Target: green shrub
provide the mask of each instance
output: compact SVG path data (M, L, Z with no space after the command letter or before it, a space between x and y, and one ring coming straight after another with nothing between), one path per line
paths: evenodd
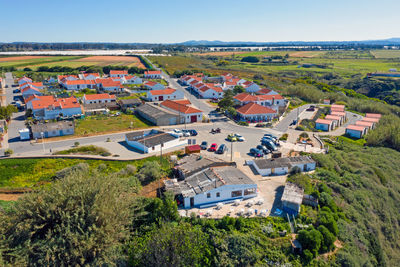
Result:
M245 121L240 121L236 124L243 126L249 126L249 123Z

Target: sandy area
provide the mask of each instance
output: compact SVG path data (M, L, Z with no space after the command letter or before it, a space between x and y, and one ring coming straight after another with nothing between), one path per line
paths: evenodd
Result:
M89 56L91 57L86 57L74 60L72 61L81 62L93 62L100 63L97 65L127 65L136 64L137 67L144 68L145 70L145 66L143 65L138 57L130 56Z
M22 196L24 195L20 193L9 193L11 194L0 193L0 200L7 201L15 201Z
M44 58L48 58L48 56L16 56L14 57L0 57L0 62L19 61L33 59Z
M223 56L229 56L233 54L239 54L248 53L248 51L219 51L215 52L211 52L199 53L194 53L194 55L206 55Z
M289 53L290 57L295 57L310 58L317 57L323 53L325 52L317 51L298 51L300 52Z

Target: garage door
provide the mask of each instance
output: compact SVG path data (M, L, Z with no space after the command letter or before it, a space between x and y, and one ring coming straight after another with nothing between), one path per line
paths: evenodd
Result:
M194 123L192 122L197 122L197 115L193 115L192 117L191 115L191 122Z

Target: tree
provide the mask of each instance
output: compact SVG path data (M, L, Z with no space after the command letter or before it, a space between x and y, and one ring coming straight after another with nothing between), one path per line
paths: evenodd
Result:
M139 180L140 181L145 183L149 183L156 180L160 179L162 175L161 167L157 161L149 161L144 163L144 164L140 169L136 176Z
M325 210L321 210L318 215L318 217L317 221L318 225L322 225L326 227L334 236L337 236L338 234L338 228L336 220L331 212ZM322 196L324 193L321 194L321 195Z
M13 154L14 153L12 149L7 149L4 151L4 155L7 156L9 156Z
M224 93L224 97L218 102L218 106L222 109L227 109L229 107L233 107L234 103L233 98L234 94L232 90L226 90Z
M124 257L120 253L121 241L127 237L127 227L131 220L130 206L134 201L128 181L114 175L108 176L92 171L75 171L65 178L55 182L49 187L44 187L19 199L7 214L3 214L0 223L0 235L6 237L3 241L7 248L3 253L3 257L10 265L27 266L91 266L112 265L117 261L123 261Z
M246 56L248 57L244 57L240 60L243 62L255 63L259 62L259 59L257 57L253 56Z
M184 223L178 225L170 223L166 223L155 229L143 237L142 238L138 238L132 242L129 251L130 258L134 266L174 266L178 267L183 266L203 266L208 265L210 252L208 247L206 234L199 227Z
M313 257L317 256L319 251L321 247L323 237L321 233L317 230L316 229L313 229L309 230L300 230L297 238L301 244L304 250L309 250L315 256Z
M234 95L238 95L237 94L246 92L245 88L239 85L236 85L233 89L233 90Z
M74 146L77 147L81 144L77 141L75 143L74 141Z
M0 117L1 119L10 120L12 114L18 112L18 109L13 105L8 105L5 107L0 107Z
M22 70L25 71L32 71L32 69L28 67L26 67Z
M317 228L320 233L321 233L323 237L321 247L321 251L324 252L331 251L334 247L334 243L336 239L336 238L325 226L321 225Z

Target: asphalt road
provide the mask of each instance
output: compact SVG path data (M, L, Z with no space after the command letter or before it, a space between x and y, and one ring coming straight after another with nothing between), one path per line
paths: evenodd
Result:
M297 119L298 114L302 114L301 113L312 105L316 105L314 104L307 104L294 109L283 118L273 129L275 130L283 133L287 131L290 125L293 121Z

